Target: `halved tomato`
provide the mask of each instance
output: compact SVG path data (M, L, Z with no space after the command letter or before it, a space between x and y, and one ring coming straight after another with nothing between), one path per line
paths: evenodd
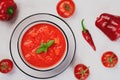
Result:
M6 73L10 72L13 68L13 62L9 59L2 59L4 60L0 61L0 72L5 73Z
M75 66L74 70L74 74L77 79L81 80L85 80L89 75L90 74L89 67L85 66L87 65L81 64L79 64Z
M114 67L117 63L118 62L118 58L116 54L115 53L111 51L106 51L108 52L105 52L102 56L101 60L103 65L106 67L110 68Z

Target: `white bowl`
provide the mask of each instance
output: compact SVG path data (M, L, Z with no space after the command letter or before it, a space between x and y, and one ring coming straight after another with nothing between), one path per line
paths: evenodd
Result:
M38 70L48 70L53 69L60 65L64 60L67 55L67 50L68 52L67 47L69 47L68 44L68 40L64 31L56 24L52 22L44 21L39 21L35 22L37 21L33 22L29 24L22 30L20 35L19 36L18 43L19 41L19 46L18 50L21 57L21 58L26 65L31 68ZM21 44L22 39L24 35L26 32L27 31L32 27L35 25L39 24L43 24L41 23L49 24L53 26L59 30L62 34L65 40L66 44L66 48L64 49L66 49L63 56L60 60L60 62L59 60L56 64L52 65L49 67L41 68L43 67L37 67L29 63L25 58L22 53ZM47 53L46 52L46 54L47 54ZM39 53L39 55L40 55L40 54Z

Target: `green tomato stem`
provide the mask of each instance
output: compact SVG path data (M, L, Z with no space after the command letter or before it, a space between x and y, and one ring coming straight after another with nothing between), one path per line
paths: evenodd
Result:
M66 5L64 6L67 11L70 11L71 8L70 7L68 4L64 4Z
M2 63L1 70L2 68L2 71L8 68L9 67L5 64L7 63Z

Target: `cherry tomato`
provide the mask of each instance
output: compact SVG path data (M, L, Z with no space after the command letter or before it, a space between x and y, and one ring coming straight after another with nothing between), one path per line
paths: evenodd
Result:
M89 75L90 74L89 67L88 67L83 64L79 64L75 66L74 73L75 77L80 80L85 80Z
M2 59L4 60L0 61L0 72L5 73L7 73L11 71L13 67L13 62L9 59Z
M116 54L115 53L111 51L106 51L108 52L105 52L102 56L101 60L103 65L106 67L110 68L114 67L117 63L118 62L118 58Z
M75 11L75 5L73 1L74 0L60 0L60 1L57 5L56 10L57 8L57 12L61 17L65 18L68 18L72 16Z

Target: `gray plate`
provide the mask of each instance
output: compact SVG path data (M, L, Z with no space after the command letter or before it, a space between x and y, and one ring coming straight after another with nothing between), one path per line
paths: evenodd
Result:
M21 71L27 75L32 77L41 79L50 78L55 76L61 73L69 66L72 61L73 60L76 49L76 42L75 37L72 30L68 24L62 19L52 14L44 13L37 13L39 14L34 14L30 16L29 16L24 19L19 23L18 24L14 30L11 36L10 41L10 50L11 56L15 64L18 68ZM57 66L54 68L49 69L45 70L41 70L34 68L27 64L21 56L20 54L19 45L19 41L21 36L26 29L30 28L31 25L38 23L41 23L39 22L44 22L53 24L57 26L64 34L66 38L67 42L67 52L65 57L61 63Z

